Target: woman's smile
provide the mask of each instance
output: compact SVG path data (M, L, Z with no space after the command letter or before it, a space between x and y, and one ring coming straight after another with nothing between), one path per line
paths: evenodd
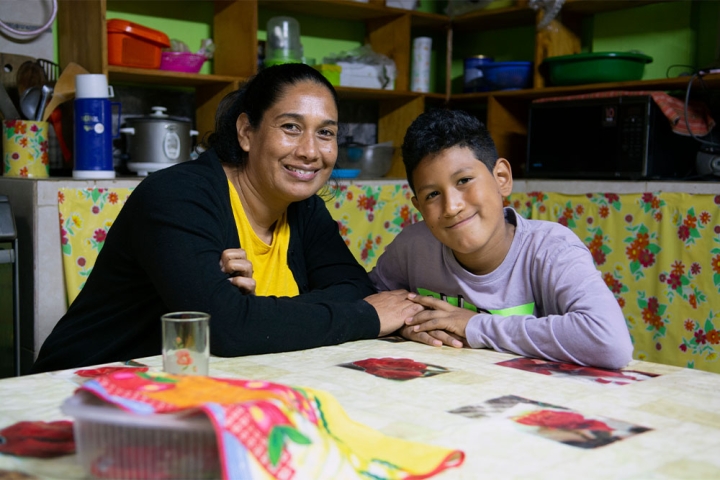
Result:
M286 165L285 168L294 178L305 181L313 180L315 178L319 171L318 169L311 169L303 167L297 167Z

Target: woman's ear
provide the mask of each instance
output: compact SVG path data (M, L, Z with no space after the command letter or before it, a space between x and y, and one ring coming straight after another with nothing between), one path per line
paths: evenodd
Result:
M512 193L513 182L511 166L509 162L504 158L499 158L496 163L493 169L493 174L500 193L504 198Z
M238 142L243 151L248 152L250 148L250 133L252 129L249 119L246 113L242 113L237 119L236 126Z

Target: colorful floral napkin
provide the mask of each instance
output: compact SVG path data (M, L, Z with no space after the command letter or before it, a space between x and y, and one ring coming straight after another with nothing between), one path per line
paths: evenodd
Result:
M160 414L196 410L204 411L213 423L219 447L223 478L282 478L286 479L303 478L422 479L463 463L464 452L387 437L379 432L351 420L336 400L328 393L308 388L290 387L269 382L196 376L173 375L155 372L120 371L85 382L79 390L87 391L124 410L139 414Z

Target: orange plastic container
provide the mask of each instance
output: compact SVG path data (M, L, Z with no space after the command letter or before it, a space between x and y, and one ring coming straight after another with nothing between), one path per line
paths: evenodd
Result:
M129 67L156 69L160 67L161 61L161 49L170 47L170 42L167 35L157 30L151 29L142 25L119 19L112 19L107 22L108 52L108 64Z

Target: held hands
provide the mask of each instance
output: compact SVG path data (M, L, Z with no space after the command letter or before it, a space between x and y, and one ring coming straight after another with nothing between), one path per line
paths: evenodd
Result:
M253 267L251 262L247 258L246 253L242 248L236 249L227 249L222 252L220 262L220 267L222 272L230 275L229 281L238 288L245 294L255 295L256 283L252 277L253 273Z
M422 311L424 307L420 304L409 300L409 293L405 290L395 290L391 291L386 291L368 296L364 300L374 307L380 320L380 330L379 337L394 333L416 314Z
M458 348L468 345L466 339L465 332L468 322L476 313L464 308L456 307L444 301L432 297L419 295L412 293L408 297L418 305L422 305L425 309L405 321L406 325L401 329L400 334L407 339L434 346L446 345Z

